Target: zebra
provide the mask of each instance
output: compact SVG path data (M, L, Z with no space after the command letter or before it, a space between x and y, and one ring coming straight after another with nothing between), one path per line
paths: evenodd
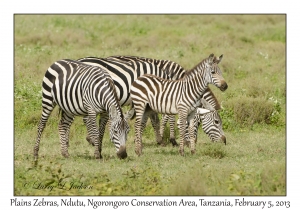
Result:
M134 56L111 56L106 58L88 57L78 59L77 61L90 65L98 66L105 70L109 73L112 78L114 82L119 102L121 106L127 106L131 105L130 89L132 82L140 76L146 74L152 74L167 79L171 79L175 80L181 78L185 75L185 70L178 64L172 61L168 60L161 60L142 57ZM152 113L149 117L154 128L155 129L159 129L159 121L158 117L156 113ZM157 133L156 138L157 144L163 144L161 135ZM99 130L104 130L105 124L100 123ZM93 141L87 136L87 141L93 145ZM129 113L129 117L133 114Z
M179 114L179 119L180 125L185 125L189 114L197 108L201 103L201 97L208 86L208 84L213 84L222 91L226 90L228 86L222 75L222 73L218 66L224 55L217 57L210 53L209 57L203 60L191 70L187 72L184 77L178 80L167 80L154 75L146 74L141 76L132 83L130 92L134 108L136 113L135 130L135 152L139 157L142 153L141 130L145 116L150 112L156 112L164 114ZM185 126L179 126L180 138L179 153L184 156L184 150ZM192 138L191 145L191 154L195 153L195 143ZM159 134L159 129L155 131Z
M207 98L211 100L211 96L206 96L202 98L201 99L201 103L200 107L197 107L193 112L189 114L186 127L185 140L185 142L188 146L193 138L196 144L197 140L197 132L200 124L202 121L202 127L204 131L209 137L212 141L212 142L216 142L220 140L226 144L226 138L224 132L222 128L222 121L220 116L217 111L221 108L220 105L217 100L212 101L208 101L204 98ZM180 127L180 123L178 122L177 121L178 127Z
M212 112L221 109L221 107L217 99L209 87L205 90L205 91L202 97L204 103L201 103L200 108L208 109ZM178 146L178 145L175 139L175 127L174 129L175 121L175 117L174 115L170 115L164 114L162 117L160 129L160 135L163 136L166 123L169 121L170 129L170 142L171 142L173 146ZM195 125L194 130L196 136L201 121L209 122L210 121L205 119L201 120L201 119L200 115L204 114L200 114L200 110L199 113L193 115L195 116L194 121ZM205 125L201 126L207 129L203 131L210 137L212 141L215 141L215 138L213 134L208 130L209 126ZM224 134L221 124L216 124L217 127L213 131L221 134L218 135ZM211 117L215 117L216 121L220 121L221 117L219 115L217 111L214 116L211 116L209 116L209 120ZM186 141L190 141L187 138Z
M68 149L69 143L69 134L70 128L75 116L83 116L90 136L94 140L95 150L94 154L96 159L101 158L103 132L97 130L96 117L97 113L101 115L100 124L106 123L109 117L112 122L110 130L110 137L114 143L117 152L117 156L122 159L127 157L126 144L125 144L129 130L129 126L123 114L119 104L113 81L108 73L99 67L89 65L76 61L68 59L64 59L55 62L48 68L43 79L42 86L42 114L38 125L36 142L34 148L34 155L35 161L37 161L40 141L43 130L52 111L57 104L61 112L61 119L58 125L61 145L61 154L65 157L69 157Z

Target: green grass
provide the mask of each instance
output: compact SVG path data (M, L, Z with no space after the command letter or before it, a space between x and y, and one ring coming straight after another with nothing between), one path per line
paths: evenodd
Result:
M14 195L286 195L286 67L285 63L286 53L285 15L280 15L15 15L14 54ZM153 131L149 122L143 136L144 148L142 157L137 157L134 151L134 121L130 122L131 130L128 137L127 146L128 158L122 161L117 158L113 144L110 142L108 132L105 133L103 145L103 158L99 161L94 159L93 154L94 149L85 140L86 130L80 117L76 118L70 132L70 158L66 159L61 156L57 125L59 120L58 109L54 110L43 133L40 148L38 165L33 165L33 148L35 141L37 125L41 114L41 84L45 71L54 61L65 58L76 59L87 56L136 55L153 58L174 60L187 69L192 68L211 53L218 55L225 54L220 66L229 87L224 93L210 85L223 108L220 112L228 145L212 144L207 136L199 129L195 155L191 155L189 149L185 147L185 156L181 157L177 149L169 144L165 147L156 145ZM72 184L81 185L88 189L70 189ZM175 134L179 142L178 129Z

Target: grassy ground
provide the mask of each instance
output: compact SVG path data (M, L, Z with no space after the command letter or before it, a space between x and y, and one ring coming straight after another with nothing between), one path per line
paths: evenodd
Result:
M285 15L83 15L15 15L14 96L14 189L15 195L286 195L286 83L286 69L285 64L286 42ZM229 87L224 93L215 88L211 87L224 108L220 112L228 144L224 145L210 143L209 138L199 129L196 155L191 155L187 147L185 157L179 156L178 149L169 145L162 147L156 145L152 128L149 124L144 133L144 154L138 158L134 152L134 136L132 120L127 146L129 157L125 160L117 159L114 148L106 132L103 145L103 159L99 161L93 159L93 149L85 140L86 130L83 125L81 118L77 118L71 128L69 150L71 157L65 160L61 155L57 126L59 120L57 108L52 114L42 137L40 148L40 159L37 167L33 165L33 147L35 140L37 126L41 113L41 82L46 70L54 61L65 58L77 59L86 56L135 55L176 61L187 69L192 68L211 53L224 56L220 66ZM85 186L87 189L75 189L74 186Z

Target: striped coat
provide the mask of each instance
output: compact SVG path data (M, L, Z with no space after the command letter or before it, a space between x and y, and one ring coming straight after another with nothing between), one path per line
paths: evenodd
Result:
M181 125L186 124L188 115L196 109L201 103L201 98L208 86L208 84L213 84L221 90L224 91L228 88L227 84L222 76L222 73L217 64L222 60L222 56L216 57L212 54L207 58L205 59L190 71L186 73L185 77L179 80L173 81L147 74L140 77L133 82L130 93L136 113L135 134L135 138L136 146L135 150L138 156L142 154L141 131L143 119L146 112L156 112L166 114L179 114L179 120ZM181 155L184 155L183 146L186 126L180 126L180 146L179 150ZM191 141L191 152L195 153L194 143L195 142Z

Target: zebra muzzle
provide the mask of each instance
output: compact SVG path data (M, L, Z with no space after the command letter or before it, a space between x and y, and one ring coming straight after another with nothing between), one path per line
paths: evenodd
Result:
M127 156L126 147L124 146L120 146L118 153L117 151L117 156L121 159L125 159Z
M227 84L224 80L221 84L220 88L218 88L222 91L225 91L228 87L228 85Z
M224 144L226 145L226 138L223 134L221 138L221 139Z

